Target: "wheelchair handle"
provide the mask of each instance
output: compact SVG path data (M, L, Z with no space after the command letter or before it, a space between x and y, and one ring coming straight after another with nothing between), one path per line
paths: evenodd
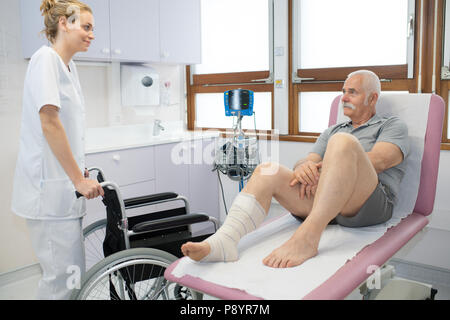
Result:
M105 182L105 177L103 172L101 168L95 167L86 168L86 170L89 172L96 171L98 172L97 179L98 183L99 182L102 187L104 187L105 186L101 184ZM78 199L82 197L83 197L83 195L77 191L75 191L75 194L77 198Z
M108 182L102 182L101 184L100 182L100 186L104 189L102 190L105 190L105 188L108 184L109 185L111 184ZM83 197L83 195L77 191L75 191L76 198L78 199L82 197Z

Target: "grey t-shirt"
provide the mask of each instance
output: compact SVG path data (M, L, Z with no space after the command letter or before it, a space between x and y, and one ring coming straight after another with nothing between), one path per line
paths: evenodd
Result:
M406 159L409 151L409 142L407 125L399 118L395 116L380 116L375 114L368 122L355 129L350 121L334 125L325 130L319 137L313 147L312 152L319 154L323 159L329 139L334 133L342 132L351 134L357 138L366 152L369 152L377 142L388 142L397 145L403 153L403 159ZM389 198L396 204L399 186L405 172L405 160L398 165L388 169L378 174L379 180L383 185Z

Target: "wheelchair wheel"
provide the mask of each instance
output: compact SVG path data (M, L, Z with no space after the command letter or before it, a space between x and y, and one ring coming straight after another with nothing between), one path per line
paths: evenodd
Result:
M81 288L74 290L71 298L78 300L166 300L189 299L201 299L202 295L190 289L182 288L175 283L170 282L164 278L164 273L167 267L178 258L167 252L156 249L146 248L136 248L118 252L99 262L90 269L83 278Z
M100 261L105 258L103 251L103 242L105 238L106 230L107 219L102 219L91 224L83 229L84 242L85 250L86 270L88 270L93 266Z

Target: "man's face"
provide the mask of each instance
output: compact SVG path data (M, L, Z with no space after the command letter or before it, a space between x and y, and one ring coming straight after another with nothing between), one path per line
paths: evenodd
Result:
M342 91L343 91L343 95L341 99L344 110L344 115L345 115L351 118L367 111L367 109L369 106L366 102L366 94L362 85L363 75L355 75L345 81Z

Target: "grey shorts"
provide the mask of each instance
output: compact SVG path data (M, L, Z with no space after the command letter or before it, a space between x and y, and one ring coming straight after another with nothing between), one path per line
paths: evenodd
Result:
M354 228L359 227L365 227L383 223L387 221L392 217L393 209L393 204L391 199L387 195L384 186L379 182L375 190L355 216L351 217L345 217L339 214L336 218L331 221L330 224L338 224L342 226ZM293 215L296 219L301 221L305 220L300 217Z

